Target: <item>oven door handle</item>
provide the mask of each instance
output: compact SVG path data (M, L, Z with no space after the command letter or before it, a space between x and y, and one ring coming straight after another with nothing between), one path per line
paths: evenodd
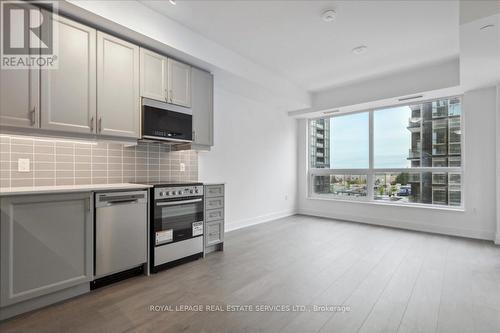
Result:
M192 203L201 202L202 200L200 197L199 199L187 200L178 201L164 202L157 202L156 205L159 206L171 206L175 205Z

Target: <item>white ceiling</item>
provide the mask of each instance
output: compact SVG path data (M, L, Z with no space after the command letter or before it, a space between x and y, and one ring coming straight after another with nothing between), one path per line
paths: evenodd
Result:
M457 1L246 1L188 1L178 0L175 6L167 1L155 1L143 0L145 5L181 23L204 36L277 73L309 91L315 91L349 82L356 81L447 58L458 56L459 8ZM330 23L323 22L320 16L323 11L332 8L337 11L337 19ZM368 51L360 56L352 54L351 49L360 45L368 45Z

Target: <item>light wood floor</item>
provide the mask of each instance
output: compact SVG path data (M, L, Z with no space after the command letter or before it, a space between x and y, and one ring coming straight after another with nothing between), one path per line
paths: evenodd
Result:
M301 216L296 216L232 232L226 235L225 252L212 254L206 258L148 277L137 277L66 302L24 315L0 324L1 332L274 332L500 332L500 247L495 247L491 242L471 240ZM192 305L196 304L241 305L281 305L285 304L310 305L328 304L350 306L350 312L154 312L149 310L149 305Z

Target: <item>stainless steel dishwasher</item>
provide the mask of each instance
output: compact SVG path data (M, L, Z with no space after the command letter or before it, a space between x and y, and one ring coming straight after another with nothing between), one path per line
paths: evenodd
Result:
M127 192L96 193L95 246L95 278L97 279L118 274L132 268L138 267L147 262L147 191L131 191Z

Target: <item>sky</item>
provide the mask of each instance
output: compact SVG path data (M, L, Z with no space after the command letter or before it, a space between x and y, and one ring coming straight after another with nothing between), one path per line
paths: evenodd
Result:
M410 146L410 132L406 129L411 112L408 106L398 107L378 110L374 112L374 168L405 168L409 166L409 162L407 159ZM369 168L369 112L363 112L349 115L330 118L330 145L331 149L330 158L330 168L342 169L359 168Z

